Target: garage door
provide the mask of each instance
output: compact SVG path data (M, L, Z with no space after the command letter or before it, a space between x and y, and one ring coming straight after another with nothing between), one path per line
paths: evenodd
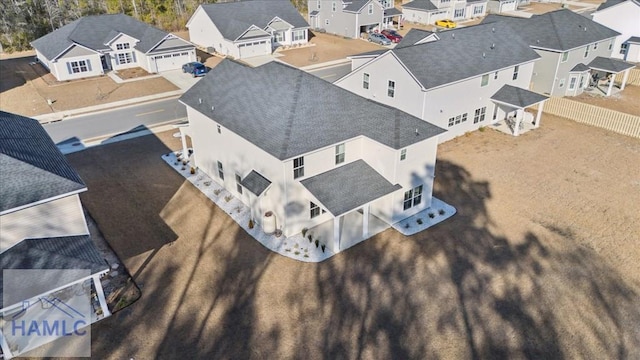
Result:
M502 4L502 8L501 10L502 12L511 11L515 11L517 7L516 6L516 1L507 1L509 2L505 2Z
M189 52L182 52L180 53L176 53L161 55L154 56L155 64L156 62L157 72L180 69L182 65L191 61L192 61L189 55Z
M436 12L432 12L431 15L430 19L431 23L435 23L435 21L445 19L447 18L448 11L438 11Z
M240 58L245 58L258 56L267 55L271 53L270 46L266 40L261 40L263 41L259 41L251 43L243 43L238 45Z

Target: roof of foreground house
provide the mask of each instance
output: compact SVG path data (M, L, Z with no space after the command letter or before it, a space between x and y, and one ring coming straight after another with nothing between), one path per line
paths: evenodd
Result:
M253 25L261 29L265 29L270 22L276 17L290 24L295 28L304 28L309 27L309 25L289 0L250 0L245 1L205 4L201 5L203 9L218 29L225 39L235 40L244 33Z
M227 59L211 70L206 76L183 95L180 101L217 122L280 160L284 160L363 135L396 150L435 136L447 131L418 118L396 109L361 97L301 70L278 62L270 62L255 69Z
M9 212L13 209L77 191L86 190L86 186L76 171L72 168L41 125L36 120L18 115L0 111L0 213Z
M525 89L509 85L505 85L490 97L491 99L497 101L520 108L525 108L544 101L548 99L548 97Z
M271 181L266 178L261 174L254 170L253 170L246 176L241 181L241 185L251 192L257 196L259 196L271 185Z
M106 44L115 38L118 34L123 33L140 41L133 47L145 54L149 51L168 35L168 33L124 14L107 14L103 15L86 16L66 25L32 42L32 46L49 59L54 59L73 44L78 44L95 51L110 49Z
M565 51L614 37L621 34L611 29L598 23L579 14L567 9L563 9L551 12L526 18L498 15L488 15L482 22L483 24L505 22L511 24L513 28L517 30L517 34L525 40L530 46L537 48L561 51Z
M636 5L640 6L640 2L632 0L606 0L606 1L600 4L596 11L597 12L614 6L625 2L629 1L636 4Z

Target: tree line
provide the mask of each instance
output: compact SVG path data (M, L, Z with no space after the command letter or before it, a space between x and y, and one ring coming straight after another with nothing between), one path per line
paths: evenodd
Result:
M48 33L82 17L91 15L122 13L167 31L176 31L184 29L187 21L200 4L217 2L215 0L0 0L0 42L5 52L19 51L31 49L30 42ZM306 8L306 0L290 0L301 10Z

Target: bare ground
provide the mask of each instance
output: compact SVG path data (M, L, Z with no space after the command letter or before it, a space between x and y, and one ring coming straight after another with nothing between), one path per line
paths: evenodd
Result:
M638 116L640 116L640 87L627 85L624 90L609 97L606 97L599 94L595 95L586 92L576 97L571 97L570 99L593 105L618 111Z
M170 132L112 144L68 156L89 186L81 199L142 289L142 298L130 307L92 327L92 352L96 359L200 358L306 358L386 358L487 359L640 358L640 248L637 244L640 227L640 174L635 166L640 160L640 141L546 115L540 129L515 138L489 129L440 145L436 175L436 196L458 207L457 216L411 238L389 230L321 264L303 264L268 251L251 238L224 213L163 163L159 155L181 146Z

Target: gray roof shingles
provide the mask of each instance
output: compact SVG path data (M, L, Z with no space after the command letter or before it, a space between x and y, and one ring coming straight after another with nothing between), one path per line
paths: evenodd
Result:
M384 12L384 17L390 17L395 16L402 15L402 12L396 8L391 8L389 9L385 9Z
M427 0L415 0L408 3L402 5L403 8L414 9L426 11L431 11L438 10L438 9L431 1Z
M598 56L591 61L587 66L592 69L601 70L617 73L624 71L631 68L635 67L635 65L621 60L609 58Z
M573 67L570 71L571 72L584 72L589 70L589 67L582 63L579 63Z
M353 0L353 1L349 3L346 7L345 6L342 11L349 12L359 13L362 9L371 0Z
M432 88L535 60L541 57L522 40L514 34L512 29L508 24L497 23L472 26L444 31L438 33L439 40L411 46L404 46L391 50L419 81L426 90ZM410 40L414 37L411 30L406 37Z
M520 108L524 108L539 103L548 99L548 97L525 89L509 85L505 85L495 93L491 98L491 99Z
M629 43L640 44L640 37L636 36L633 36L626 40L625 42Z
M257 196L259 196L271 185L271 181L266 178L262 175L254 170L253 169L250 173L241 180L241 185L251 192Z
M18 115L0 111L0 212L3 212L57 196L81 190L86 190L86 186L76 171L72 168L38 121Z
M399 184L393 185L364 161L359 160L336 168L301 181L302 185L333 215L338 216L342 215L376 199L389 194L402 188Z
M206 4L201 5L203 9L221 33L225 39L235 40L245 32L253 25L261 29L265 29L270 21L277 17L290 24L295 28L307 28L309 25L295 8L289 0L251 0L249 1L242 1Z
M280 160L284 160L363 135L396 150L438 135L447 131L394 108L363 98L303 71L278 62L271 62L256 68L252 68L228 59L223 61L181 97L181 102L207 116Z
M107 50L105 43L111 40L120 32L139 40L135 47L139 51L146 53L162 40L168 33L123 14L108 14L104 15L87 16L66 25L32 42L32 46L42 53L48 59L53 59L74 43L79 44L95 51Z
M606 0L606 1L600 4L596 11L597 12L616 5L623 3L629 0Z
M563 9L539 15L535 15L530 18L524 18L499 15L488 15L482 22L483 24L490 23L506 22L512 25L518 35L524 39L531 47L538 48L561 51L566 51L599 41L616 37L619 33L570 10L566 9Z
M411 46L431 35L435 33L429 31L417 29L411 29L403 38L397 45L395 48L398 49L404 47Z

